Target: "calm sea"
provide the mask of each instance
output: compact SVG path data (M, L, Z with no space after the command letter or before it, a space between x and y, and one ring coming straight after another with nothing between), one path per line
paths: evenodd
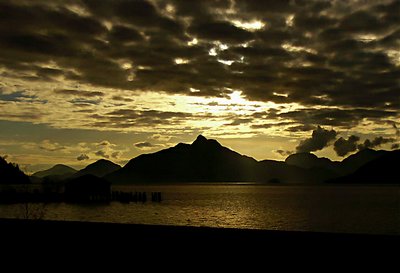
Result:
M161 191L163 199L161 203L136 203L124 204L117 202L101 205L75 205L62 203L48 205L44 208L45 212L45 219L91 221L148 224L201 226L279 230L318 231L384 234L400 234L400 187L393 186L274 186L235 184L204 184L200 185L124 186L114 187L114 190L135 191ZM22 218L25 210L23 205L0 205L0 217L15 218ZM32 205L32 210L39 205Z

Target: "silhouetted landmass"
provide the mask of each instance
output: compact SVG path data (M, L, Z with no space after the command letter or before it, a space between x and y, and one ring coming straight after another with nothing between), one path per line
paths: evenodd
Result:
M147 183L173 183L196 182L249 182L278 184L283 183L321 183L327 181L331 182L340 177L349 176L342 183L364 183L359 169L369 163L374 164L375 160L394 153L389 151L376 151L368 148L352 155L340 162L318 157L311 153L300 153L291 155L284 161L267 160L259 161L247 156L242 155L223 146L215 140L199 135L195 141L191 144L180 143L173 147L149 154L144 154L132 159L122 168L118 165L108 160L101 159L72 174L54 175L44 176L42 183L50 189L57 191L64 185L67 179L77 178L88 174L106 179L114 184ZM57 169L68 169L63 167L55 167L65 165L56 165L52 169L37 173L41 175L48 173L58 173ZM380 167L394 166L389 164L384 166L377 164L376 166L368 165L378 173ZM394 183L387 181L381 175L381 179L372 179L378 183ZM383 173L391 170L382 169ZM348 175L355 173L352 177Z
M71 176L72 177L77 177L89 174L98 177L102 177L117 170L121 169L121 166L112 162L108 160L102 159L99 160L89 165L84 168L84 169L80 170Z
M61 164L57 164L49 169L41 171L35 172L35 173L31 175L35 177L43 178L47 176L66 176L71 175L77 172L78 171L68 166Z
M291 155L286 158L285 162L290 165L297 166L305 169L320 168L328 170L335 171L337 170L339 164L338 162L334 162L327 158L320 158L315 155L311 153L297 153Z
M121 168L121 166L110 161L105 159L101 159L78 171L65 165L59 164L49 169L33 174L30 178L31 182L37 184L41 183L43 192L47 194L49 193L56 194L62 194L67 187L71 188L71 182L73 186L76 183L82 183L82 188L88 183L94 187L94 191L97 188L95 183L92 181L96 181L101 184L100 178L103 176ZM88 179L88 182L82 182L86 179ZM85 191L83 188L83 193L83 195ZM108 184L111 183L107 181ZM94 178L98 178L97 180ZM65 184L69 184L68 186Z
M174 147L170 148L151 154L143 154L131 160L121 169L104 177L114 183L157 182L198 182L223 181L227 182L242 181L256 181L258 162L253 158L241 155L219 144L216 140L208 139L200 135L192 144L186 144L180 143Z
M20 170L18 165L13 163L9 163L2 157L0 157L0 184L27 184L31 183L28 177Z
M110 182L102 178L90 174L86 174L69 180L65 183L65 200L71 202L79 202L102 201L109 201L111 192L111 186Z
M341 171L343 175L351 174L364 165L371 161L379 158L387 154L394 152L395 151L386 151L380 150L378 151L370 149L365 149L355 154L351 155L343 160L341 164Z
M400 150L394 150L396 151L387 152L380 156L370 161L363 165L353 173L345 176L334 179L329 180L326 182L333 183L355 183L384 184L400 184L400 173L398 169L400 165Z
M273 183L315 183L321 180L319 176L311 175L310 171L306 169L296 166L289 165L284 162L280 161L268 160L264 160L257 163L257 178L256 182L266 183L264 182Z
M310 153L300 153L289 156L285 162L270 160L258 161L250 157L244 156L223 146L215 140L207 139L201 135L191 144L180 143L173 147L154 153L141 155L129 161L123 168L104 177L113 183L157 183L180 182L244 182L275 183L319 183L352 173L368 162L392 152L366 149L355 154L340 162L335 162L325 158L319 158L315 155Z

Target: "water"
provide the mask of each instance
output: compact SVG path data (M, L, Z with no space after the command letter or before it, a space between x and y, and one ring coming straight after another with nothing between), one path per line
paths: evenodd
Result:
M137 203L123 204L116 202L106 205L75 205L62 203L47 205L44 219L112 222L125 223L200 226L280 230L318 231L383 234L400 234L400 187L394 186L277 186L251 185L227 185L204 184L202 185L136 186L114 187L114 190L137 191L161 191L163 199L162 203ZM0 205L0 217L15 218L22 216L24 209L22 205Z

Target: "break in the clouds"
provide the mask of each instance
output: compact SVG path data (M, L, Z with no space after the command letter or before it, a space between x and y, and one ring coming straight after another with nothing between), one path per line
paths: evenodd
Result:
M319 125L336 131L347 130L367 136L371 143L361 142L357 145L371 146L378 135L368 136L371 132L384 132L387 137L391 128L383 128L382 121L392 125L399 135L395 122L399 120L400 66L400 2L396 0L368 1L329 1L321 0L299 1L255 1L233 0L190 1L172 0L137 0L97 1L93 0L49 1L5 0L0 2L0 120L48 125L57 128L121 131L147 135L142 139L150 139L153 134L168 134L182 138L200 131L205 131L210 135L231 137L241 134L254 137L264 135L300 139ZM312 139L299 145L299 150L316 151L329 144ZM44 143L43 149L52 150L60 148ZM350 145L341 152L353 149L350 143L343 143L338 146ZM112 152L107 150L105 154L112 158Z

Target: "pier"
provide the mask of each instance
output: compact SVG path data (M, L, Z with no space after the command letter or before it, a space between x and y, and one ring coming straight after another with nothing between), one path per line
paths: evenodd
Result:
M111 191L111 188L104 187L100 190L97 188L92 190L87 187L67 187L62 191L50 191L38 188L20 188L8 187L6 188L0 189L0 204L27 203L56 203L60 202L73 203L106 203L110 202L133 203L140 203L153 202L160 203L162 200L162 192L124 191Z

